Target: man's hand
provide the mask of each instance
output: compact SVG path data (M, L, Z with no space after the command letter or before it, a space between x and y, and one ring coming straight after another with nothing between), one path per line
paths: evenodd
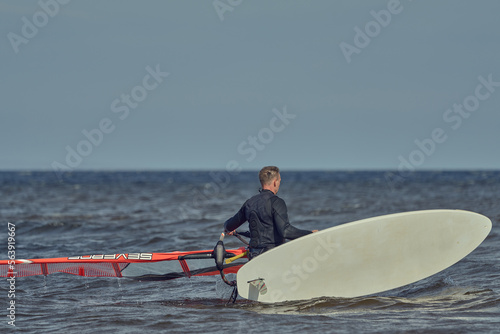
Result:
M320 231L318 230L312 230L313 233Z

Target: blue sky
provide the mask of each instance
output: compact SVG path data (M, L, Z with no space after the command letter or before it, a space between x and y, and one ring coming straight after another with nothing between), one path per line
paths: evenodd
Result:
M205 170L230 168L257 169L264 165L277 165L284 169L358 170L385 169L498 169L500 165L498 150L500 119L499 21L500 1L275 1L253 0L179 1L17 0L0 2L1 58L0 170L179 169Z

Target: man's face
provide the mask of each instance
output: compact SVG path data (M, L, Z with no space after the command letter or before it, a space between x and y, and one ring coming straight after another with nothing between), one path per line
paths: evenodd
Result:
M281 181L281 177L280 174L278 174L278 177L275 181L275 195L279 190L280 185Z

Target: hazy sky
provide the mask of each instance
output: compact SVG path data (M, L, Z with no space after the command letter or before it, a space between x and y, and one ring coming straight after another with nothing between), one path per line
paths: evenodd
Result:
M500 166L500 37L500 1L394 1L318 1L218 0L214 1L48 0L1 0L0 4L1 50L1 76L0 169L86 170L91 169L217 169L232 168L255 169L271 164L290 169L496 169Z

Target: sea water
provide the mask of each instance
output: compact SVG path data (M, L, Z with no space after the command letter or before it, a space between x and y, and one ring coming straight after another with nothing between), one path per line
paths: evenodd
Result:
M396 172L283 172L279 196L286 200L292 225L305 229L323 229L343 223L380 215L416 210L437 209L462 209L480 213L492 219L493 229L480 247L457 264L429 278L401 288L371 296L345 299L330 298L266 305L239 299L233 304L226 304L232 290L222 284L219 277L198 277L156 282L143 282L114 278L92 278L61 274L17 278L14 285L15 297L8 297L12 287L6 279L0 286L2 304L1 333L136 333L140 332L193 333L289 333L318 332L351 333L373 332L388 333L498 333L500 326L500 204L500 172L486 171L400 173ZM218 240L224 221L235 213L247 198L258 192L257 172L182 172L76 172L59 175L49 172L0 172L0 259L8 259L9 226L15 229L15 258L39 258L97 254L212 249ZM226 247L241 247L241 241L227 237ZM15 303L15 322L9 319L11 301Z

